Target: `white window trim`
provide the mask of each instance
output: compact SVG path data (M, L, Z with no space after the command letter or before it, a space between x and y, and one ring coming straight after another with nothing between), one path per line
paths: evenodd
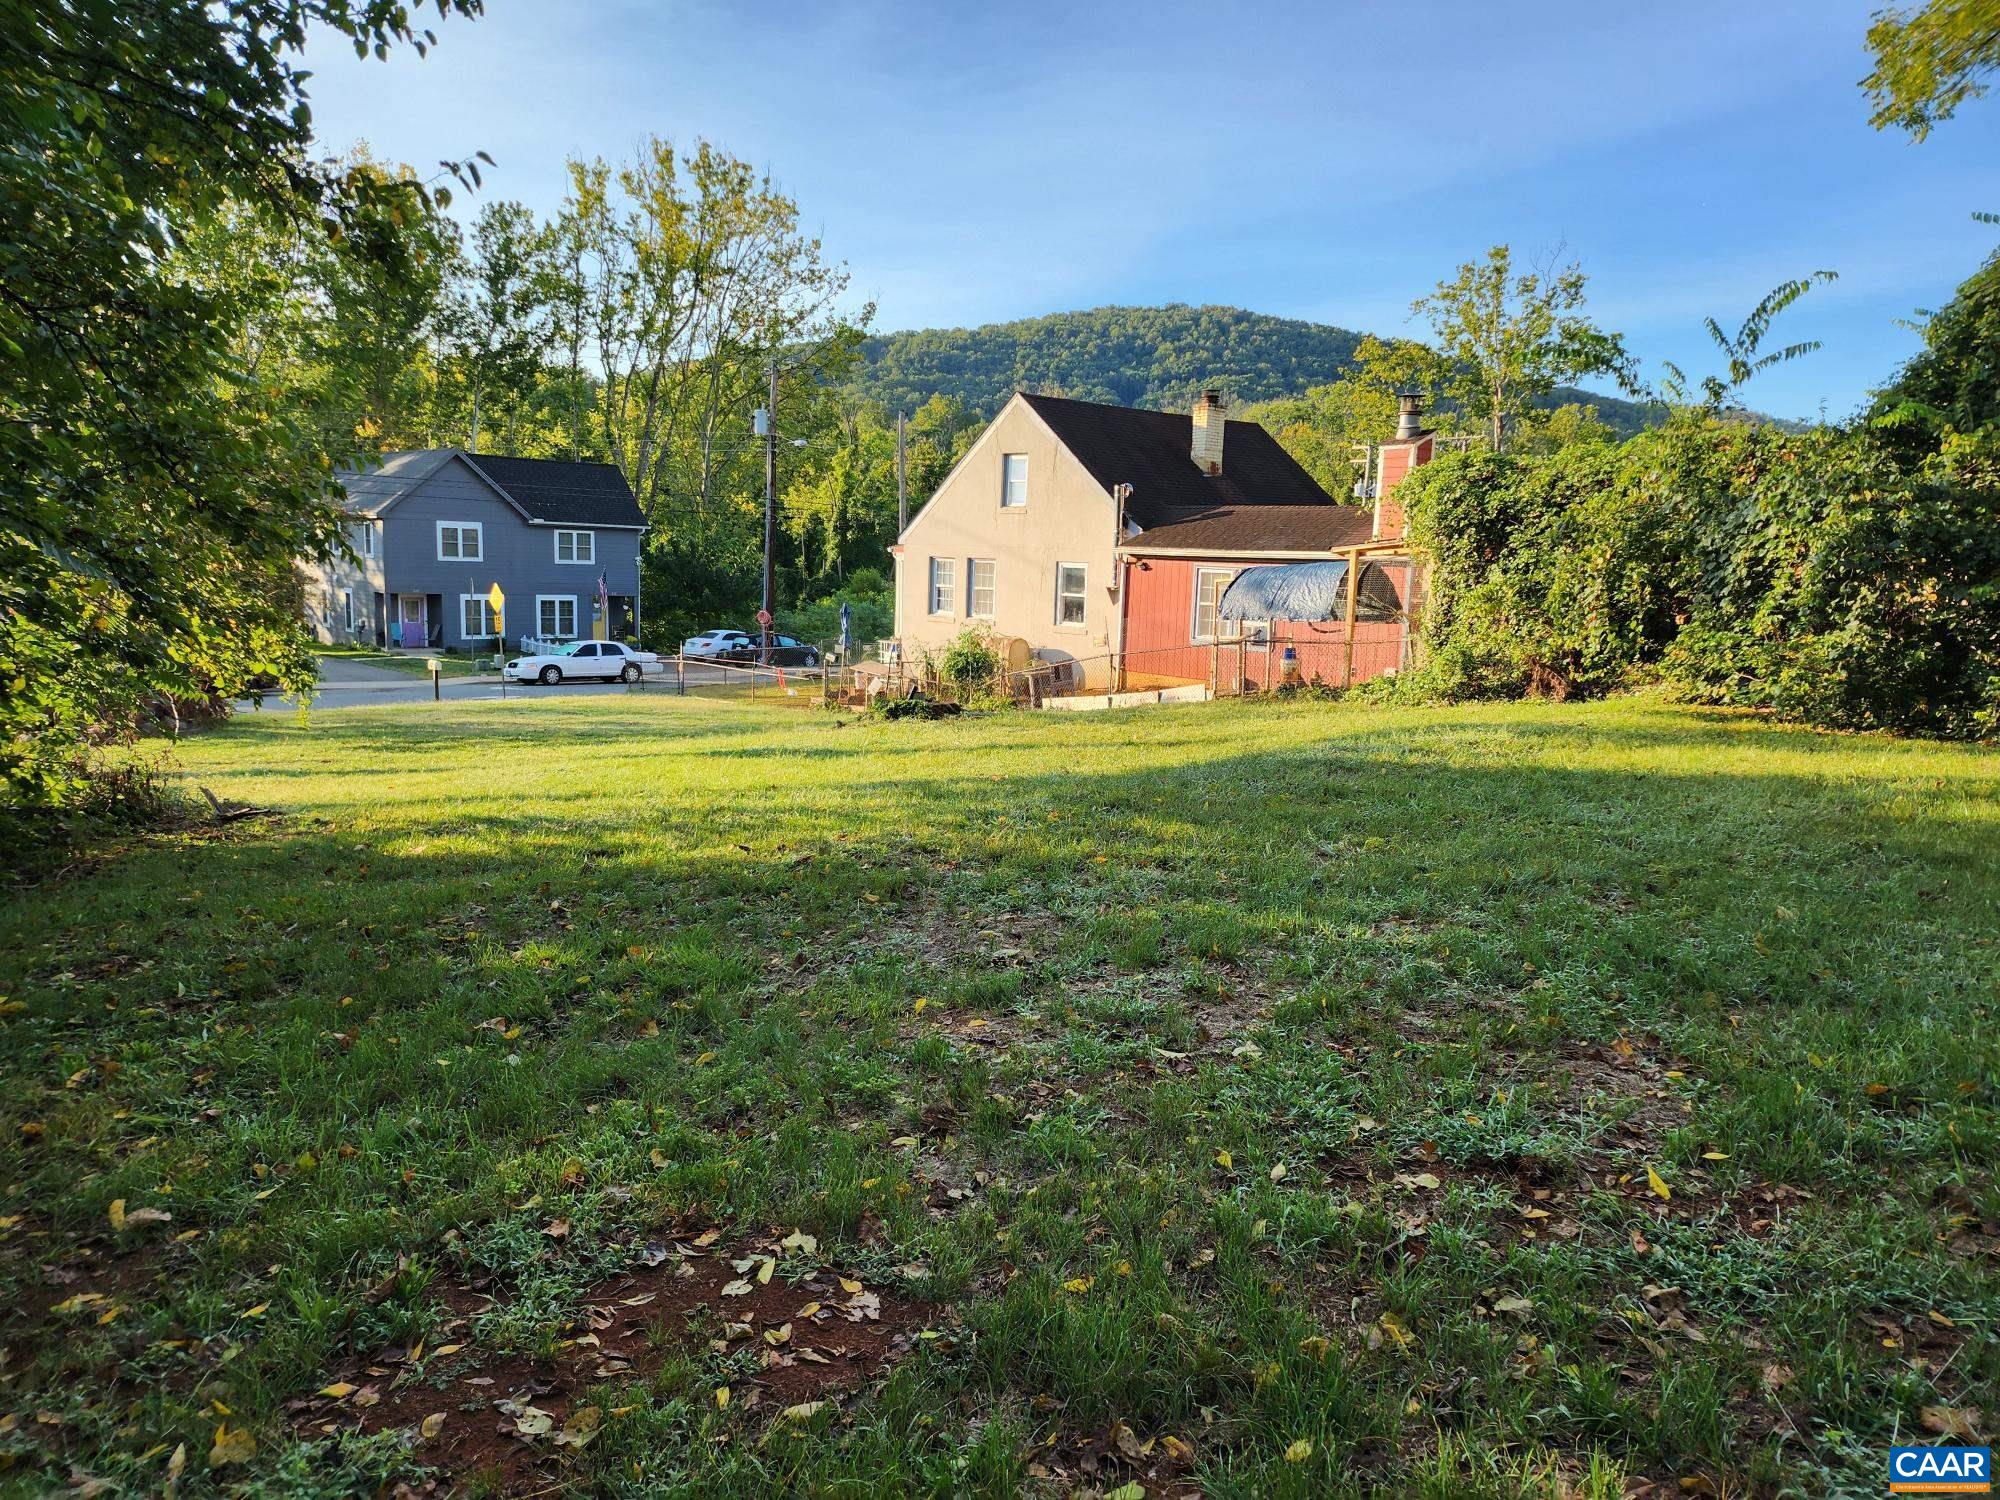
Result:
M365 561L374 559L378 553L376 524L371 520L363 520L352 524L349 537L355 544L355 550L359 558Z
M578 596L537 594L536 599L535 621L538 636L547 639L580 639L577 628L579 621ZM569 603L571 616L571 629L565 633L560 628L560 610L557 611L558 629L548 630L543 627L542 607L544 602Z
M997 558L968 558L966 564L966 615L968 619L992 620L996 618L997 608ZM975 582L975 570L982 562L992 569L993 578L990 590L993 597L991 601L992 607L983 612L978 609L976 600L978 591Z
M1221 597L1240 570L1228 568L1197 567L1194 571L1190 610L1190 640L1192 644L1212 644L1237 637L1223 633L1219 610ZM1206 635L1200 632L1199 609L1203 578L1208 575L1224 575L1225 581L1216 597L1216 615L1213 632Z
M596 562L595 553L595 530L563 528L555 531L553 547L554 561L560 565L594 566ZM589 557L576 556L566 559L561 556L561 544L564 537L589 539ZM576 552L576 544L572 540L572 551Z
M1000 509L1027 509L1029 501L1028 455L1024 453L1002 453L1000 466L1001 486L999 501ZM1018 503L1009 503L1008 459L1020 458L1022 473L1021 498Z
M343 590L343 598L346 630L351 633L356 629L356 615L353 594L351 590Z
M1089 569L1086 563L1058 561L1055 573L1054 628L1068 630L1088 629ZM1083 584L1076 594L1082 604L1083 619L1073 622L1065 622L1062 617L1065 592L1063 588L1063 576L1067 569L1074 569L1083 575Z
M438 520L436 524L436 548L437 560L454 562L467 561L485 561L483 540L483 521L456 521ZM461 553L455 556L445 554L442 545L442 535L448 527L461 533L460 543ZM476 556L467 557L462 551L463 541L462 534L468 530L478 537L478 552Z
M955 594L957 559L933 556L929 560L926 583L927 594L926 601L928 616L935 618L955 618L957 608ZM950 594L944 601L945 607L940 608L938 581L941 575Z
M459 616L460 640L467 641L489 639L498 634L494 629L486 628L477 633L469 633L465 631L466 604L476 602L480 607L481 626L491 627L494 622L494 612L488 595L478 594L461 594L459 598L460 606Z

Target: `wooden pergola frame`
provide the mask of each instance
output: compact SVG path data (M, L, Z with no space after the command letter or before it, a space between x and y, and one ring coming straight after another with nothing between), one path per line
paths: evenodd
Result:
M1364 557L1386 554L1408 555L1408 547L1403 539L1378 541L1333 550L1333 556L1346 562L1347 568L1344 610L1343 689L1353 686L1355 636L1358 614L1358 582Z

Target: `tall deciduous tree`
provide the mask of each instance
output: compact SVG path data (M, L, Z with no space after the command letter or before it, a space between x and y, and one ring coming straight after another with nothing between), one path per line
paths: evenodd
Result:
M338 546L338 514L325 495L334 452L245 358L244 332L260 290L240 279L188 276L175 262L182 238L231 202L248 203L390 265L403 252L395 221L428 203L427 189L314 161L299 55L310 26L347 36L362 53L425 43L400 0L266 0L256 3L0 2L0 806L57 804L79 790L78 748L149 693L235 692L258 671L309 682L296 615L278 589L297 556ZM440 10L477 14L480 0L441 0Z
M1328 492L1338 498L1346 494L1359 477L1355 446L1387 439L1396 427L1398 394L1411 391L1423 395L1431 409L1430 424L1451 430L1462 422L1460 412L1436 408L1448 374L1445 364L1430 347L1411 340L1385 340L1364 336L1354 351L1354 367L1336 381L1312 387L1294 397L1281 397L1246 407L1241 416L1264 425Z
M511 452L516 446L516 424L535 387L553 338L549 302L553 287L549 264L553 235L520 203L502 201L484 205L471 231L469 253L446 298L440 316L450 374L463 393L464 446L479 452L483 420L503 427L502 447Z
M766 365L785 351L787 363L848 333L835 307L848 282L844 268L825 262L819 241L801 232L797 205L746 163L703 141L685 155L656 138L631 163L614 171L601 161L571 163L572 186L557 233L559 244L575 247L599 384L598 420L610 450L649 516L673 496L677 507L706 507L728 455L744 447L743 417L761 392Z
M360 149L349 157L349 175L373 189L343 231L343 252L325 258L323 291L330 311L318 355L327 370L332 399L350 415L355 443L365 455L434 444L440 419L439 367L446 334L444 292L460 267L460 230L419 187L409 167L385 165Z
M1629 392L1638 389L1633 364L1619 335L1602 330L1584 314L1587 279L1576 263L1517 271L1508 245L1492 246L1484 260L1461 264L1455 278L1413 304L1412 312L1427 317L1446 365L1441 384L1464 411L1481 415L1494 451L1504 448L1508 427L1558 385L1593 375L1608 375Z
M1879 129L1897 127L1922 141L1935 125L1952 117L1960 105L1987 92L1987 77L2000 67L2000 0L1931 0L1920 7L1885 9L1877 15L1866 36L1876 66L1862 84L1874 104L1870 122Z

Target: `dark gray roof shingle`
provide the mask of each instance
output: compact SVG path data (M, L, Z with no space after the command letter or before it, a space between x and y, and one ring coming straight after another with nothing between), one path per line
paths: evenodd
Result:
M364 470L344 470L337 474L346 492L346 508L357 513L376 514L415 488L455 456L472 465L534 521L565 526L642 527L645 521L622 474L611 464L468 454L448 448L396 452L385 455L379 465Z
M1105 405L1023 392L1021 396L1105 489L1124 482L1133 486L1126 514L1143 527L1155 524L1169 512L1216 506L1333 506L1333 500L1260 424L1230 420L1225 427L1222 474L1209 477L1191 458L1192 419L1190 415Z
M483 455L468 455L469 461L509 495L536 520L566 525L639 526L645 522L622 473L611 464Z

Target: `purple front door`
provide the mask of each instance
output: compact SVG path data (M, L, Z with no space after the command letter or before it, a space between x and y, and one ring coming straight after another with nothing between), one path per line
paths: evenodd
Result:
M398 640L405 648L422 649L427 645L426 599L424 595L398 595Z

